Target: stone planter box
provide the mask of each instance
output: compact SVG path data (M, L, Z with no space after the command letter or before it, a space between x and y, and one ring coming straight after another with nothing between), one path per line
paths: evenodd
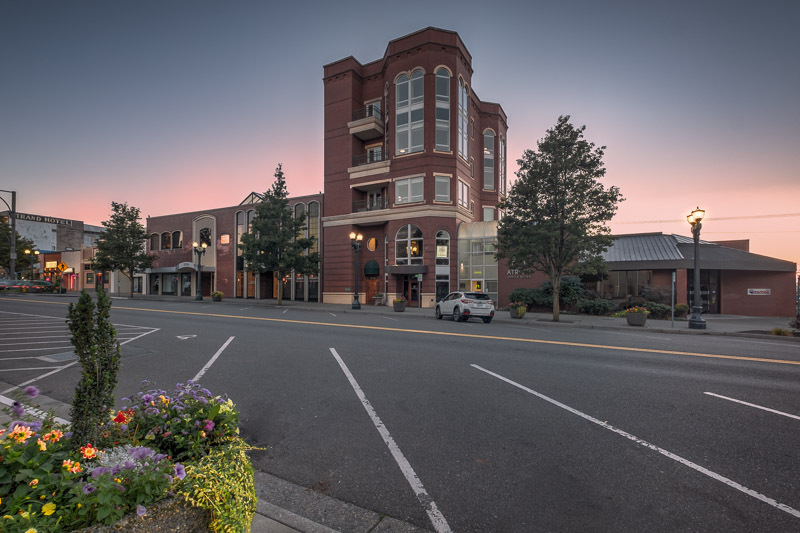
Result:
M404 312L406 307L406 302L404 301L394 301L393 304L393 308L395 312Z
M509 309L511 318L514 319L519 319L523 318L527 310L523 307L510 307Z
M124 531L138 533L156 533L179 532L208 531L212 516L208 510L193 507L185 501L175 498L169 498L150 505L145 516L139 517L135 514L124 517L117 523L110 525L100 524L79 530L80 533L108 533Z
M647 316L645 313L626 313L626 318L628 325L633 326L644 326L646 322Z

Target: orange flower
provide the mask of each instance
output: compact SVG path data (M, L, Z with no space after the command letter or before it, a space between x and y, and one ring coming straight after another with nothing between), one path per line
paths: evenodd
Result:
M20 443L23 443L29 438L35 434L30 428L30 427L18 425L9 435L9 438L15 440Z
M47 445L45 441L40 438L37 441L37 443L41 451L45 451L47 447Z
M92 446L90 442L85 446L81 446L80 450L84 458L88 459L92 459L98 456L97 455L98 449Z
M75 462L67 459L62 462L62 466L72 473L78 473L82 471L82 469L79 462Z
M57 430L52 430L43 437L45 441L57 442L58 441L63 437L63 433L61 431Z
M134 415L134 411L131 409L127 409L123 411L118 411L117 415L113 419L114 422L121 424L127 424Z
M38 479L34 479L28 483L30 487L35 487L38 485L39 481Z

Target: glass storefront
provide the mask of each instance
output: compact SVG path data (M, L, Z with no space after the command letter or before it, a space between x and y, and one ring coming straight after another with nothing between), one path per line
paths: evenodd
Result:
M459 226L458 234L459 290L486 292L497 304L498 292L498 266L494 255L497 247L497 221L480 221L482 222L464 223Z

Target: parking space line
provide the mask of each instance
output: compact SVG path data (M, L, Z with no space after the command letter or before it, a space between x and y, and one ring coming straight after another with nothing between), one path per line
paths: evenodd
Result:
M347 366L334 348L329 348L334 357L352 386L362 405L386 444L404 476L410 485L418 500L425 509L437 533L451 532L449 525L434 501L427 492L419 478L409 463L368 400Z
M24 368L4 369L0 369L0 372L6 372L27 371L33 371L45 369L50 369L61 368L59 367L49 366L47 367L38 367Z
M800 420L800 416L794 415L751 403L721 395L710 392L704 392L704 394L727 400L733 402L752 407L773 413L795 419Z
M197 382L205 373L222 353L227 347L234 339L236 337L231 336L220 348L208 362L195 376L191 381Z
M698 472L727 485L745 494L770 505L793 516L800 518L800 511L759 493L736 482L664 449L591 416L518 383L475 364L471 364L470 366L535 396L597 425L624 437L644 447L655 451Z
M0 346L12 346L20 345L43 344L57 344L61 343L70 342L70 340L62 340L58 341L34 341L7 343L0 343Z

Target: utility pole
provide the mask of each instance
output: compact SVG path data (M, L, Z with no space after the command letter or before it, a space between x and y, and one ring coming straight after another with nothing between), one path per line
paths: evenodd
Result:
M12 279L16 279L16 274L15 270L16 264L16 208L15 210L16 202L16 191L0 190L0 192L11 193L11 207L1 196L0 198L10 209L9 214L10 234L9 245L10 259L9 263L10 277Z

